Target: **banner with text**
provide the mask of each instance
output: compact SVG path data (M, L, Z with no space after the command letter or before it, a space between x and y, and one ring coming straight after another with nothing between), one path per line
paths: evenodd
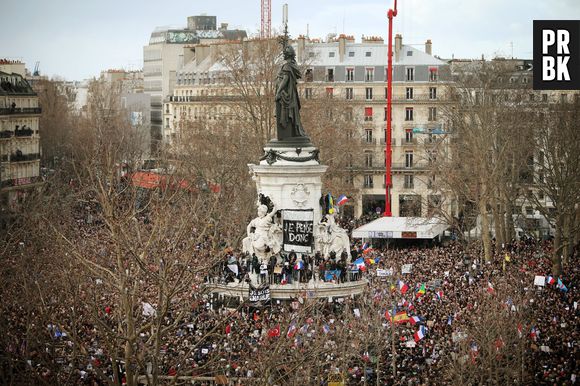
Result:
M249 294L249 301L253 303L260 302L266 302L270 301L270 290L269 286L263 286L259 287L250 287Z
M311 253L311 249L313 241L313 210L283 210L283 236L284 250L288 252L293 251L303 253Z

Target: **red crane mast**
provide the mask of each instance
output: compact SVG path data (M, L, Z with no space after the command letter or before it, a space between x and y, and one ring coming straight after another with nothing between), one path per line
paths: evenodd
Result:
M393 53L392 48L392 27L393 19L397 14L397 0L394 0L394 9L389 9L387 14L388 20L388 58L387 81L387 113L385 158L386 161L385 182L386 189L385 194L385 206L384 217L392 217L390 194L392 186L392 177L391 173L392 163L392 127L391 123L392 119L392 77L393 73L392 64L392 57Z

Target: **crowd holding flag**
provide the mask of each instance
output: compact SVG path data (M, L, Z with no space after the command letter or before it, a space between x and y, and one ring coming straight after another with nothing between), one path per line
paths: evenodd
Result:
M415 331L414 338L415 342L419 342L421 340L426 336L427 330L423 325L420 325L419 329L416 333Z
M558 278L556 287L562 291L567 293L568 289L564 284L560 278Z
M398 281L398 286L399 290L403 295L408 291L409 287L408 285L401 280Z
M549 274L546 278L546 283L549 285L553 285L556 281L554 277L550 275Z
M337 205L340 206L344 205L348 200L347 196L343 195L340 195L337 201Z
M419 297L425 294L426 292L426 288L425 283L422 283L417 291L416 296L417 297Z

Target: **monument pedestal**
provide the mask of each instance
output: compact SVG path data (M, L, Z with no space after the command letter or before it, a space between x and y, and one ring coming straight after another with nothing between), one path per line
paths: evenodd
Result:
M257 192L269 197L276 205L277 209L286 210L313 210L313 221L315 225L321 221L321 209L319 203L322 192L322 184L321 177L327 169L327 165L320 165L318 158L318 149L314 147L301 148L281 147L266 147L264 156L261 160L259 165L253 164L248 165L253 179L256 183Z

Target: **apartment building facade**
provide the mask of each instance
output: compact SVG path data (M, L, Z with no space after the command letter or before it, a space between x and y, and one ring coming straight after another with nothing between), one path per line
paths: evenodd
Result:
M171 94L175 85L176 73L180 69L194 57L193 45L219 41L240 40L246 37L246 31L236 29L230 30L227 23L222 23L218 28L216 16L199 15L187 17L187 27L181 28L160 27L155 29L150 36L149 44L143 47L143 60L144 92L150 95L150 105L151 147L154 154L162 143L162 110L163 100L166 96Z
M20 200L24 198L32 188L39 186L42 182L40 175L40 143L39 120L41 110L38 104L38 97L25 78L25 63L4 60L0 60L0 208L16 209Z
M297 55L297 61L305 69L300 87L303 99L320 97L346 100L350 110L344 116L356 122L364 153L362 163L351 166L355 176L351 181L361 193L352 199L355 216L384 209L385 197L385 153L387 46L380 37L368 37L357 43L350 37L342 35L326 42L300 37L293 42ZM441 117L441 107L446 104L446 88L451 81L448 64L432 55L432 41L425 42L424 51L402 43L402 36L395 37L393 78L392 159L393 187L391 197L393 216L429 216L431 204L435 205L442 200L430 191L429 163L435 158L429 154L429 144L438 141L445 129ZM230 110L236 102L236 97L223 81L221 74L224 69L213 50L219 49L213 45L197 45L197 55L177 73L173 93L165 98L163 116L163 140L169 144L177 137L181 119L210 121L220 119L226 122L233 117Z

